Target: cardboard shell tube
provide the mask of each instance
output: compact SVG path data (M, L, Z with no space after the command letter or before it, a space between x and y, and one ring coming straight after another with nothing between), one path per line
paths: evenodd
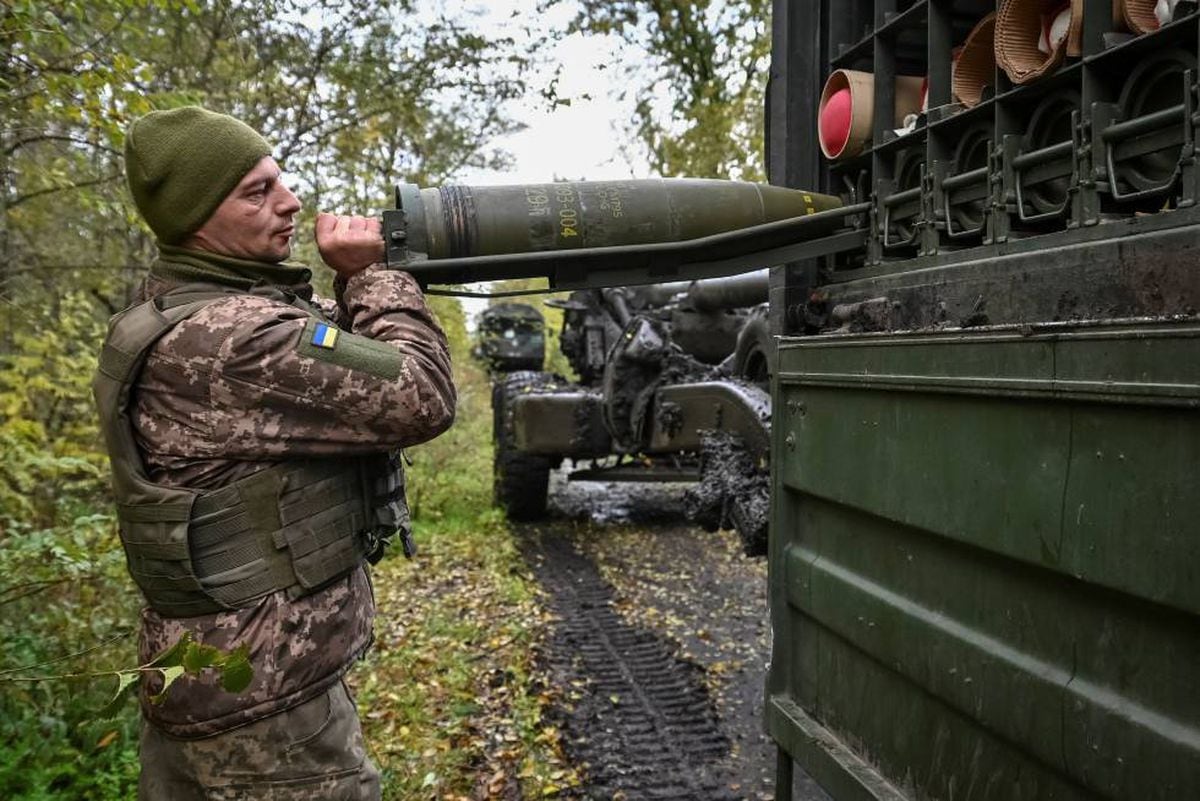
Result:
M992 12L980 20L968 35L953 69L952 88L953 97L968 108L978 105L981 100L985 87L993 85L996 64L995 49L995 30L996 14Z
M1063 7L1063 0L1009 0L1002 5L997 17L995 29L995 53L997 62L1015 84L1029 83L1054 71L1067 55L1078 56L1082 51L1083 0L1071 0L1070 5L1071 19L1066 39L1054 46L1050 54L1043 53L1038 47L1046 16L1054 13Z
M849 90L851 100L849 132L843 143L834 142L828 143L819 135L821 150L827 158L834 160L851 157L861 152L865 144L872 136L874 105L874 77L872 73L854 70L841 69L832 73L827 80L822 92L818 108L818 128L827 104L833 96L843 89ZM894 125L899 127L907 115L920 113L922 98L921 88L924 79L920 76L898 76L896 80Z
M1144 34L1158 29L1160 24L1155 12L1156 0L1118 0L1120 5L1121 19L1130 31L1136 34Z

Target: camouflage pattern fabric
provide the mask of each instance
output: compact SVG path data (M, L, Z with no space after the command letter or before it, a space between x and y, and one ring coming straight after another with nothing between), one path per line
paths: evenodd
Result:
M289 297L240 294L212 303L171 330L152 348L136 386L133 414L135 432L148 477L160 484L210 490L289 459L385 452L428 440L445 430L453 420L455 397L447 342L409 274L370 268L346 281L337 303L316 299L312 302L342 329L394 348L401 358L397 376L388 378L300 353L301 335L312 316L287 302ZM278 592L245 609L181 619L164 618L148 608L142 614L140 657L146 662L189 630L197 639L226 649L247 643L255 673L251 686L238 696L221 691L210 676L185 677L174 683L162 705L147 700L160 689L153 680L143 683L142 706L145 718L165 734L181 738L209 737L307 702L328 690L369 645L374 607L368 576L362 568L324 589L294 600ZM172 285L152 276L143 290L143 299L163 292ZM310 289L280 288L278 293Z
M143 768L139 780L138 801L376 801L381 793L379 774L367 756L356 710L344 683L338 682L325 693L299 706L220 735L197 740L182 740L169 737L150 725L143 724L141 747Z

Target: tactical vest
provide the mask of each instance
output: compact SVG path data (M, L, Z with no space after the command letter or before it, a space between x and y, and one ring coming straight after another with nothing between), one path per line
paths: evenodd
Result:
M338 459L296 460L269 467L211 492L156 484L148 478L136 444L132 420L132 389L153 344L175 326L209 304L239 293L219 286L195 284L179 287L119 313L110 322L93 388L110 457L120 532L130 573L154 610L167 617L186 617L243 607L275 591L286 590L292 598L306 595L349 573L367 559L375 562L392 536L400 532L407 554L412 550L400 453ZM314 307L277 292L274 296L318 316Z

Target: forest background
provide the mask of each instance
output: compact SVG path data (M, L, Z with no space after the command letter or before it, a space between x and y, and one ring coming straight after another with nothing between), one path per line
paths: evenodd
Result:
M396 0L9 0L0 7L0 634L0 798L118 799L131 797L136 780L137 710L125 697L138 674L158 668L135 665L134 632L140 600L124 569L89 385L108 317L125 307L154 259L155 245L126 192L121 152L127 123L150 110L197 103L236 115L265 134L303 202L295 259L319 265L309 231L315 209L364 213L381 208L396 181L435 187L469 171L502 172L513 164L501 142L523 124L511 112L513 102L537 96L548 108L580 101L557 91L560 66L543 62L546 43L569 36L613 36L632 57L611 83L632 102L628 125L614 133L614 151L636 152L650 175L762 179L762 101L769 48L769 2L540 0L500 31L460 5ZM460 395L458 422L449 434L414 451L409 493L422 553L415 562L388 559L375 574L380 616L373 654L352 674L373 751L390 798L549 797L581 779L563 759L544 712L560 690L540 685L533 655L543 620L533 585L491 499L491 439L487 376L470 358L469 327L457 302L436 297L432 303L451 341ZM567 5L566 24L547 31L538 12Z

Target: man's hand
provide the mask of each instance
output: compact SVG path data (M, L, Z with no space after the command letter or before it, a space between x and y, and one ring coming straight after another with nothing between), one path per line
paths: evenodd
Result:
M315 226L316 242L321 256L327 265L343 278L348 278L372 264L382 261L384 257L384 245L380 219L346 215L335 215L322 212L317 215Z

